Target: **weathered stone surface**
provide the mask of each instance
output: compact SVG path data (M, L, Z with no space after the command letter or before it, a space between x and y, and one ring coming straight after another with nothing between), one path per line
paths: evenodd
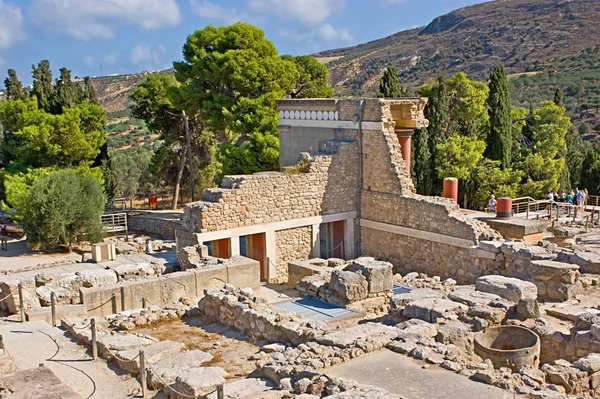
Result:
M438 333L437 329L435 325L419 319L410 319L410 320L397 324L396 327L404 333L409 334L415 334L429 338L435 337Z
M580 251L576 251L569 257L569 262L573 263L579 266L582 273L600 274L600 254L594 252Z
M463 303L469 306L482 305L488 305L496 300L500 300L502 298L500 296L490 293L478 291L472 286L458 286L451 292L447 294L448 299L452 300L456 302Z
M588 373L589 374L593 374L600 371L600 354L596 353L592 353L582 358L581 358L573 363L573 366L579 369Z
M188 368L197 367L210 360L214 357L210 354L199 350L192 350L190 351L182 352L162 359L159 361L153 364L153 370L160 376L160 380L153 372L148 372L148 382L149 386L155 386L160 389L164 387L161 379L168 383L173 383L176 379L178 375Z
M156 341L147 337L134 334L118 334L112 335L108 334L101 335L98 344L98 352L100 356L107 358L110 356L110 352L115 352L133 349L140 349L156 342Z
M589 378L587 372L583 371L571 366L569 363L563 360L553 362L553 364L545 364L540 368L547 375L547 382L563 387L568 394L584 394L589 392Z
M150 364L155 364L164 358L175 355L183 349L185 345L183 343L166 340L148 345L143 348L145 357ZM119 351L118 354L117 362L122 369L132 374L138 374L139 370L139 349L128 349L130 350Z
M217 385L226 383L225 382L226 371L219 367L194 367L184 370L176 379L175 386L175 390L185 395L173 394L171 395L171 399L185 399L189 396L195 397L205 395L215 389Z
M479 277L476 281L476 290L479 291L494 294L513 302L518 303L521 298L537 298L537 288L535 284L518 279L495 275Z
M548 281L557 279L565 283L572 284L575 282L579 274L579 266L574 264L545 260L537 260L531 262L527 269L527 271L534 280Z
M33 292L29 289L23 289L24 306L26 310L33 309L41 307L40 299L37 295L37 293ZM12 314L20 313L20 301L18 293L13 293L12 295L7 297L5 301L8 312ZM15 291L11 292L18 292L15 286Z
M277 387L269 380L257 378L246 378L230 382L224 385L224 399L250 399L263 398L265 393ZM217 393L215 392L205 397L208 399L217 399Z
M392 274L393 265L388 262L378 261L373 258L365 257L354 259L351 264L344 269L348 271L359 272L367 279L369 293L377 293L391 290L393 285L393 272Z
M50 369L46 367L39 367L26 370L18 371L9 375L0 377L0 397L5 398L25 399L44 398L77 399L81 399L81 396L75 392L68 386L62 383Z
M532 318L536 318L540 317L540 313L539 306L536 299L528 298L522 298L517 305L516 310L516 314L523 320Z
M142 263L128 264L120 265L112 267L112 269L117 275L119 281L135 279L152 276L155 275L155 271L152 266L147 263L140 262Z
M117 283L117 275L114 271L110 270L100 269L87 269L85 270L81 270L76 273L81 279L84 287L94 287L106 285L113 284Z
M474 343L474 335L470 330L468 326L458 321L450 321L443 324L437 324L438 335L434 338L439 342L446 344L453 344L469 353L473 353Z
M55 293L56 297L57 304L71 304L75 298L75 294L73 291L63 287L57 286L43 286L36 288L36 293L42 306L51 306L51 293Z
M341 330L329 333L317 338L317 342L323 345L334 346L341 348L350 347L360 340L372 342L382 347L390 341L397 337L400 331L396 328L377 323L365 323Z
M600 323L596 323L592 325L591 325L590 329L592 334L596 340L600 341Z
M330 287L337 297L341 299L346 299L350 302L353 302L366 299L368 295L368 283L366 278L361 274L348 271L333 270L330 282Z
M208 257L208 247L204 245L195 245L181 248L177 253L177 260L180 266L180 270L185 270L198 268L202 261Z
M391 309L396 310L402 308L407 304L414 301L430 298L443 298L443 294L439 291L428 289L414 289L409 292L400 294L395 294L391 297L390 301Z
M457 317L457 313L465 313L468 311L468 307L462 304L445 299L428 298L411 302L405 307L403 315L408 318L417 318L434 324L439 319L453 319Z
M367 398L372 399L398 399L398 395L394 395L383 389L375 387L363 387L348 391L342 392L332 395L325 397L328 399L363 399Z

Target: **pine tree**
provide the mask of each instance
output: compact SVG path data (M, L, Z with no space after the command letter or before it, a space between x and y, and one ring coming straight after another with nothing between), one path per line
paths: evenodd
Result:
M82 96L81 93L81 87L73 82L71 78L71 71L64 67L60 69L60 78L56 80L55 86L51 96L50 97L50 112L54 114L62 114L65 108L70 108L78 104Z
M556 105L563 106L563 93L561 89L559 88L557 88L555 92L554 99L555 100L553 100Z
M84 78L83 98L88 100L90 103L97 104L99 103L96 91L91 81L91 79L89 76Z
M47 112L50 112L51 105L50 102L53 91L54 90L53 85L52 73L50 69L50 64L48 60L43 60L37 65L39 66L32 65L33 74L33 88L31 94L36 96L38 104L38 108Z
M512 129L511 103L506 81L506 75L503 66L497 65L492 72L490 76L488 85L490 90L487 103L488 107L488 113L490 120L490 130L487 138L486 157L493 160L500 160L502 170L509 168L511 163Z
M4 82L6 89L6 95L8 100L22 100L26 98L27 94L23 88L22 82L21 84L14 69L8 69L8 76Z
M405 90L400 84L398 78L398 74L399 72L397 68L391 66L386 68L382 77L380 80L378 96L386 98L393 98L404 97L407 95Z
M427 128L423 128L419 129L416 129L412 139L412 146L413 152L411 165L412 167L412 175L415 182L415 187L418 194L425 195L431 195L433 187L433 177L431 174L433 170L431 160L431 156L429 148L429 134Z
M522 135L527 139L528 145L531 145L533 140L533 127L535 123L535 116L533 107L532 103L530 103L529 114L527 115L527 119L526 119L521 131Z

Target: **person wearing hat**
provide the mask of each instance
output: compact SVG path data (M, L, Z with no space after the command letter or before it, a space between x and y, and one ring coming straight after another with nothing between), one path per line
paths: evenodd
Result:
M490 195L488 203L488 211L492 213L496 213L496 210L497 202L494 195L492 195L494 194Z

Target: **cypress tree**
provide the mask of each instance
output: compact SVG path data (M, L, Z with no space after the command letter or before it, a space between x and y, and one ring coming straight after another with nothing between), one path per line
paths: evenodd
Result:
M553 100L556 105L563 106L563 93L561 89L559 88L557 88L555 92L554 99L555 100Z
M490 159L501 161L502 170L510 167L511 162L512 128L511 103L506 81L506 75L503 66L497 65L492 72L490 76L488 85L490 90L487 103L490 122L490 130L487 139L487 144L485 156Z
M81 89L80 86L74 83L71 78L71 71L64 67L60 69L60 78L56 79L56 83L50 99L50 105L51 113L56 114L61 114L65 108L70 108L78 104L81 97L80 93Z
M84 78L84 84L83 95L84 99L90 100L89 101L89 102L94 104L98 104L98 99L96 91L93 85L89 76L88 76Z
M32 65L33 84L32 95L36 96L38 104L38 108L47 112L50 112L51 105L50 103L52 94L54 89L52 83L52 73L50 69L50 64L48 60L43 60L37 65L39 66Z
M391 98L404 97L406 96L406 92L399 82L398 77L399 72L397 68L391 66L386 68L382 77L380 80L379 88L378 97Z
M8 76L4 82L6 89L7 100L24 100L27 96L22 84L19 80L16 73L15 69L8 69Z
M431 195L433 190L433 177L432 175L433 169L431 161L431 156L429 148L429 134L427 128L422 128L420 129L416 129L412 139L412 147L413 151L412 160L412 173L417 193L424 195Z
M445 78L441 75L437 77L437 82L432 88L431 92L428 94L429 100L424 112L425 117L429 120L428 135L429 150L430 156L428 175L431 181L430 194L441 193L442 187L442 182L435 170L435 166L437 162L437 147L443 140L446 134L448 123L449 100L448 99L448 86Z
M533 127L535 123L535 121L533 105L530 103L529 113L521 131L523 136L528 140L528 143L530 146L533 140Z

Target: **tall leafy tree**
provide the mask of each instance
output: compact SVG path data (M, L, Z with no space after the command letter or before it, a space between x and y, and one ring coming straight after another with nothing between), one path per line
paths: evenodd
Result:
M233 156L221 157L225 170L232 173L250 173L262 170L278 169L278 158L270 155L278 152L278 142L276 101L291 93L300 75L293 61L278 56L275 46L265 38L262 30L245 23L237 23L229 26L219 27L209 26L190 35L183 48L183 61L174 63L175 76L182 85L179 107L185 110L191 118L201 118L204 125L217 134L221 143L230 144L227 148L228 152L241 151L237 156L249 156L254 158L246 161L247 169L242 168L236 163L232 163ZM273 136L263 141L262 136Z
M22 82L18 79L16 71L13 69L8 69L8 76L4 82L6 90L6 96L7 100L22 100L26 98L27 94L23 87Z
M295 57L284 55L282 59L294 62L299 74L290 94L290 98L328 98L333 96L333 89L328 86L328 71L326 66L320 63L313 56L299 56Z
M399 72L397 68L392 66L386 68L381 79L380 79L378 95L379 97L390 98L405 97L407 94L405 90L401 85L398 78Z
M38 66L32 65L33 74L33 87L31 93L33 95L37 98L38 109L50 112L51 104L50 102L53 90L53 82L52 73L50 68L50 64L48 60L41 60Z
M567 148L566 163L566 168L569 172L570 180L570 187L584 187L581 182L582 181L583 165L583 161L587 153L587 149L581 135L571 126L568 131L565 138ZM571 188L567 186L563 188Z
M89 76L84 78L84 86L82 94L83 98L83 99L87 99L90 103L95 104L99 104L99 102L96 91L91 81L91 79Z
M55 85L50 98L50 111L54 114L61 114L66 108L70 108L77 104L82 98L82 89L79 85L74 83L71 78L71 71L64 67L60 69L60 78L56 80Z
M488 84L489 88L489 96L487 102L490 126L490 130L487 138L486 157L493 160L500 160L502 169L508 169L511 163L512 131L511 103L506 81L506 75L503 66L497 65L493 70L490 76Z

